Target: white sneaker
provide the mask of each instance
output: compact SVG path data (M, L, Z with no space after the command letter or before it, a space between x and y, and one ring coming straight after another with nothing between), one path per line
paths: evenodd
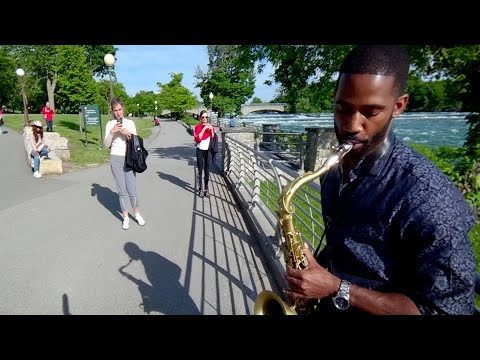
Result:
M125 217L122 224L122 228L126 230L129 229L129 218L127 217Z
M145 221L141 215L139 214L141 213L137 213L136 215L135 213L135 218L140 226L141 226L145 225Z
M34 177L39 178L43 176L37 171L36 170L33 174Z

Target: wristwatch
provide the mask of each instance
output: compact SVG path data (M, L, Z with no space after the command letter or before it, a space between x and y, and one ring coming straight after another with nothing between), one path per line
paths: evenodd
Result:
M338 292L337 293L332 299L334 304L337 309L341 310L345 310L349 308L350 304L349 298L350 284L349 282L345 280L341 280L341 281Z

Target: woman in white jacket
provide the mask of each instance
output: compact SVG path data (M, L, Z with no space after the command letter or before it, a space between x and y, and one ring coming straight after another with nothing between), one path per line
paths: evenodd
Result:
M122 228L126 230L129 228L129 214L127 206L126 198L128 194L135 218L140 226L145 225L145 221L141 215L138 205L136 186L136 179L134 171L126 171L125 166L125 159L127 140L133 134L137 135L136 128L134 121L124 118L124 104L120 99L112 98L110 105L114 119L110 120L106 125L104 142L104 146L110 148L110 158L111 168L116 184L121 209L123 216Z

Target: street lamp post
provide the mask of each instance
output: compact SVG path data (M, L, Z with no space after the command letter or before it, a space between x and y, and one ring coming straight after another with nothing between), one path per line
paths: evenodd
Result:
M23 104L24 122L24 126L30 126L30 123L28 113L28 104L26 94L25 92L24 81L23 77L25 73L23 69L19 67L16 71L16 73L20 80L20 85L22 100Z
M139 104L138 103L136 104L137 108L137 117L139 120Z
M155 105L155 119L157 116L157 102L158 104L157 100L154 101Z
M115 57L111 54L106 54L104 57L104 62L108 69L109 78L110 88L110 103L113 98L113 88L112 81L111 70L113 66L115 63Z
M209 93L210 105L210 119L212 119L212 101L214 96L212 92ZM218 118L217 121L218 123Z

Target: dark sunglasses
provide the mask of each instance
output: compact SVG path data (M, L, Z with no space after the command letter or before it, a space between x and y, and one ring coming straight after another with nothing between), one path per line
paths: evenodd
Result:
M208 119L208 116L201 116L201 118L204 118Z

